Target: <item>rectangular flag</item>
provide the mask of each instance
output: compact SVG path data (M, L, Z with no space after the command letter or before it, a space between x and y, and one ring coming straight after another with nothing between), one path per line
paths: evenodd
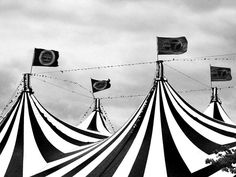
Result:
M187 39L184 37L168 38L170 37L157 37L158 53L159 55L163 55L180 54L185 53L187 51L187 47L188 43Z
M54 67L57 67L58 65L59 52L54 50L49 50L37 48L35 48L34 53L33 64L31 65L36 66Z
M111 87L110 80L111 79L105 80L96 80L91 78L92 89L93 93L107 89Z
M210 66L211 77L211 81L228 81L232 80L231 71L231 69L230 68L220 67Z

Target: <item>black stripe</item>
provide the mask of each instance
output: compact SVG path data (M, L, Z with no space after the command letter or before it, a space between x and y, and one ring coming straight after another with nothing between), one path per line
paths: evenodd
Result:
M17 104L17 107L11 122L3 138L0 143L0 154L1 154L10 136L13 126L15 122L16 118L20 105L20 103L18 104L17 102L16 106ZM9 114L8 116L10 117L11 115ZM22 94L21 97L22 99ZM18 100L21 101L23 100Z
M75 153L78 151L76 151L68 153L64 153L59 150L50 143L44 134L39 125L37 121L28 97L28 95L27 94L28 108L29 113L32 129L36 143L42 155L46 162L51 162L51 161L59 159Z
M229 127L234 128L236 128L236 125L228 124L224 122L216 120L217 119L213 119L207 116L196 109L186 102L173 88L170 84L166 82L166 84L172 89L167 88L171 91L169 92L174 92L181 101L191 109L202 117L203 117L213 122ZM172 93L171 93L172 95L174 94ZM173 97L175 97L174 95Z
M166 166L168 177L190 177L191 175L190 171L189 170L183 160L175 144L170 131L168 125L166 118L163 102L162 97L162 96L160 93L160 112L162 132L162 137L163 141L164 151ZM161 93L161 88L160 87L160 91Z
M104 128L110 133L110 132L107 127L104 120L106 120L106 119L103 114L104 113L99 112L99 114L101 118L102 123Z
M228 115L225 111L223 107L222 107L220 103L218 103L220 106L222 110L227 117L228 119L232 121ZM218 108L219 108L219 107L218 106ZM222 114L221 113L221 115L222 115Z
M219 111L218 106L216 102L212 103L214 104L213 107L214 108L213 111L213 118L217 119L217 120L221 121L225 122L224 121Z
M0 126L0 134L2 130L3 129L10 118L12 113L18 104L21 100L22 96L22 93L18 98L18 99L14 105L13 105L11 109L7 114L3 120L1 121Z
M16 138L16 142L12 156L6 172L5 175L7 177L19 176L19 177L23 176L23 155L24 151L23 147L24 141L24 112L25 102L25 98L23 98L23 105L21 111L20 120L18 128L17 136Z
M84 153L73 158L62 163L52 167L39 173L32 176L33 177L42 177L47 176L58 170L59 170L64 167L70 164L79 159L90 152L96 148L96 146L94 147L88 151L87 151ZM86 149L88 148L86 148L82 150L78 150L78 152L77 153Z
M89 129L87 130L91 130L96 131L98 132L97 125L97 114L98 114L96 111L90 123L87 128Z
M36 177L46 176L52 173L61 168L66 167L64 166L68 165L78 159L82 156L86 155L87 153L87 152L83 154L70 160L58 165L51 168L35 175L35 177L38 176ZM148 98L146 98L137 110L133 117L130 119L126 125L127 126L124 126L121 132L120 131L118 135L113 134L115 135L112 136L116 136L113 140L100 151L96 154L95 155L102 153L105 149L107 149L110 145L114 143L114 141L118 139L123 133L130 124L145 103L147 99ZM89 162L85 164L84 165L79 167L78 166L76 167L81 169L76 169L79 171L89 163ZM105 139L98 147L100 146L108 140L109 139ZM90 152L89 150L88 154Z
M134 126L126 135L123 139L105 159L89 174L88 173L87 177L101 176L105 176L110 177L114 173L129 149L132 144L133 141L136 136L139 129L142 121L145 114L152 94L150 94L144 101L142 105L145 104L141 113L139 117L135 122ZM125 128L121 131L117 137L115 138L103 148L91 157L85 161L69 172L64 175L65 177L68 176L73 176L86 166L96 158L112 144L113 144L116 139L123 133L129 124L127 124ZM132 119L136 116L135 114L133 118L132 117L129 123L133 120Z
M192 172L192 177L208 177L215 173L216 172L222 169L223 167L219 165L210 165L208 166L203 168L193 173Z
M196 117L195 117L191 114L185 109L184 109L182 105L181 106L179 102L177 102L177 101L173 94L171 93L171 94L177 103L182 109L186 114L187 114L194 120L200 124L220 134L231 137L235 137L236 135L236 133L234 132L232 132L221 129L218 128L210 125L211 124L208 124L202 121ZM210 118L210 120L214 122L217 121L218 124L222 124L224 122L220 121L216 120L217 119ZM228 126L227 125L229 125L231 124L224 124L224 125ZM236 127L232 127L230 128L236 128ZM170 89L168 88L170 92L171 92ZM229 126L227 127L231 127L230 126ZM180 96L179 98L181 98ZM187 106L189 106L188 104ZM202 116L201 114L200 116Z
M166 97L167 102L170 109L176 121L181 129L191 142L200 149L206 153L210 154L213 153L214 150L219 148L222 146L218 144L209 140L203 136L194 129L187 123L185 122L179 113L174 106L168 94L165 86L163 86ZM186 112L187 112L184 108L180 107ZM193 116L189 114L189 117L190 115L193 119Z
M72 144L80 146L85 145L91 144L91 142L86 142L75 139L69 136L61 131L49 121L39 109L36 105L35 106L43 119L50 127L56 134L66 141L72 143Z
M155 116L155 112L156 100L157 91L156 90L153 102L149 119L148 124L144 138L138 154L131 171L129 175L129 177L142 177L144 174L146 166L148 156L151 142L152 140L153 124ZM158 117L157 117L155 118L160 118Z
M37 101L37 102L45 112L46 112L57 121L59 122L68 128L74 131L87 136L99 139L103 139L109 137L107 136L98 134L90 132L77 128L62 121L54 116L45 109L37 99L38 98L34 97ZM32 100L34 101L33 98Z

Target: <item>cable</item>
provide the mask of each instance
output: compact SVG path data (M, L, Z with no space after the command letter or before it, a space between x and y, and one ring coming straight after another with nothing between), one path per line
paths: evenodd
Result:
M136 63L120 64L114 65L98 66L93 67L79 68L72 69L62 70L55 71L45 72L39 73L37 74L53 73L60 73L62 74L66 72L70 72L81 71L86 70L101 69L113 68L117 67L121 67L134 66L138 65L151 64L156 63L156 61L151 61L147 62L142 62Z
M195 81L196 82L197 82L206 87L209 88L210 86L201 82L200 81L195 79L180 71L166 64L165 65L174 70L185 76L190 79Z
M9 100L5 106L2 110L1 114L0 115L0 122L3 120L5 115L4 115L7 109L10 109L10 105L13 105L18 97L19 97L19 95L22 91L23 87L21 88L20 88L23 84L23 79L22 79L13 93Z
M60 79L56 77L49 76L41 74L37 74L35 73L33 74L32 75L32 76L39 77L47 78L61 81L66 82L68 83L77 85L83 89L91 93L92 94L93 94L92 91L91 91L77 82L72 81L64 79Z
M102 104L100 102L101 109L102 107L102 113L103 111L105 118L106 116L106 120L109 120L107 122L109 123L112 129L113 133L115 133L115 130L113 125L108 117L108 115L104 108Z
M72 91L62 87L53 83L49 82L48 81L37 78L34 79L36 79L43 82L54 86L69 92L74 93L81 96L88 98L94 98L77 92L76 91Z
M152 64L157 62L155 61L149 61L147 62L130 63L124 64L109 65L103 66L87 67L83 68L67 69L66 69L54 71L44 72L39 73L37 74L54 73L60 73L62 74L66 72L72 72L85 70L102 69L113 68L117 67L121 67L134 66L139 65ZM227 53L229 54L224 54L214 55L204 56L188 58L176 58L164 60L164 62L181 61L201 61L218 60L229 60L236 61L236 59L235 58L223 57L221 56L236 56L236 53Z
M79 124L83 122L83 121L87 116L88 112L92 109L92 104L93 106L94 102L92 102L88 109L86 111L80 119L80 123Z
M120 96L116 96L110 97L112 96L104 97L99 98L101 99L113 99L126 98L131 98L136 97L147 96L143 94L138 94L136 95L124 95L126 96L122 95Z

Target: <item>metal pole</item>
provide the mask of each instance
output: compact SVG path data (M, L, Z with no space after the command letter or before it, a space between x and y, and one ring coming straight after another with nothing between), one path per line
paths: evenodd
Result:
M211 74L211 63L210 65L210 86L212 89L212 85Z

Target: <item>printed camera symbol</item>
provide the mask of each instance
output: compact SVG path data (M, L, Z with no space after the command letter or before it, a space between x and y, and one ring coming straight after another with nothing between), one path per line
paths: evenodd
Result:
M182 49L183 47L183 43L179 40L174 39L174 40L169 41L164 43L163 46L164 49L165 47L165 50L178 51Z

